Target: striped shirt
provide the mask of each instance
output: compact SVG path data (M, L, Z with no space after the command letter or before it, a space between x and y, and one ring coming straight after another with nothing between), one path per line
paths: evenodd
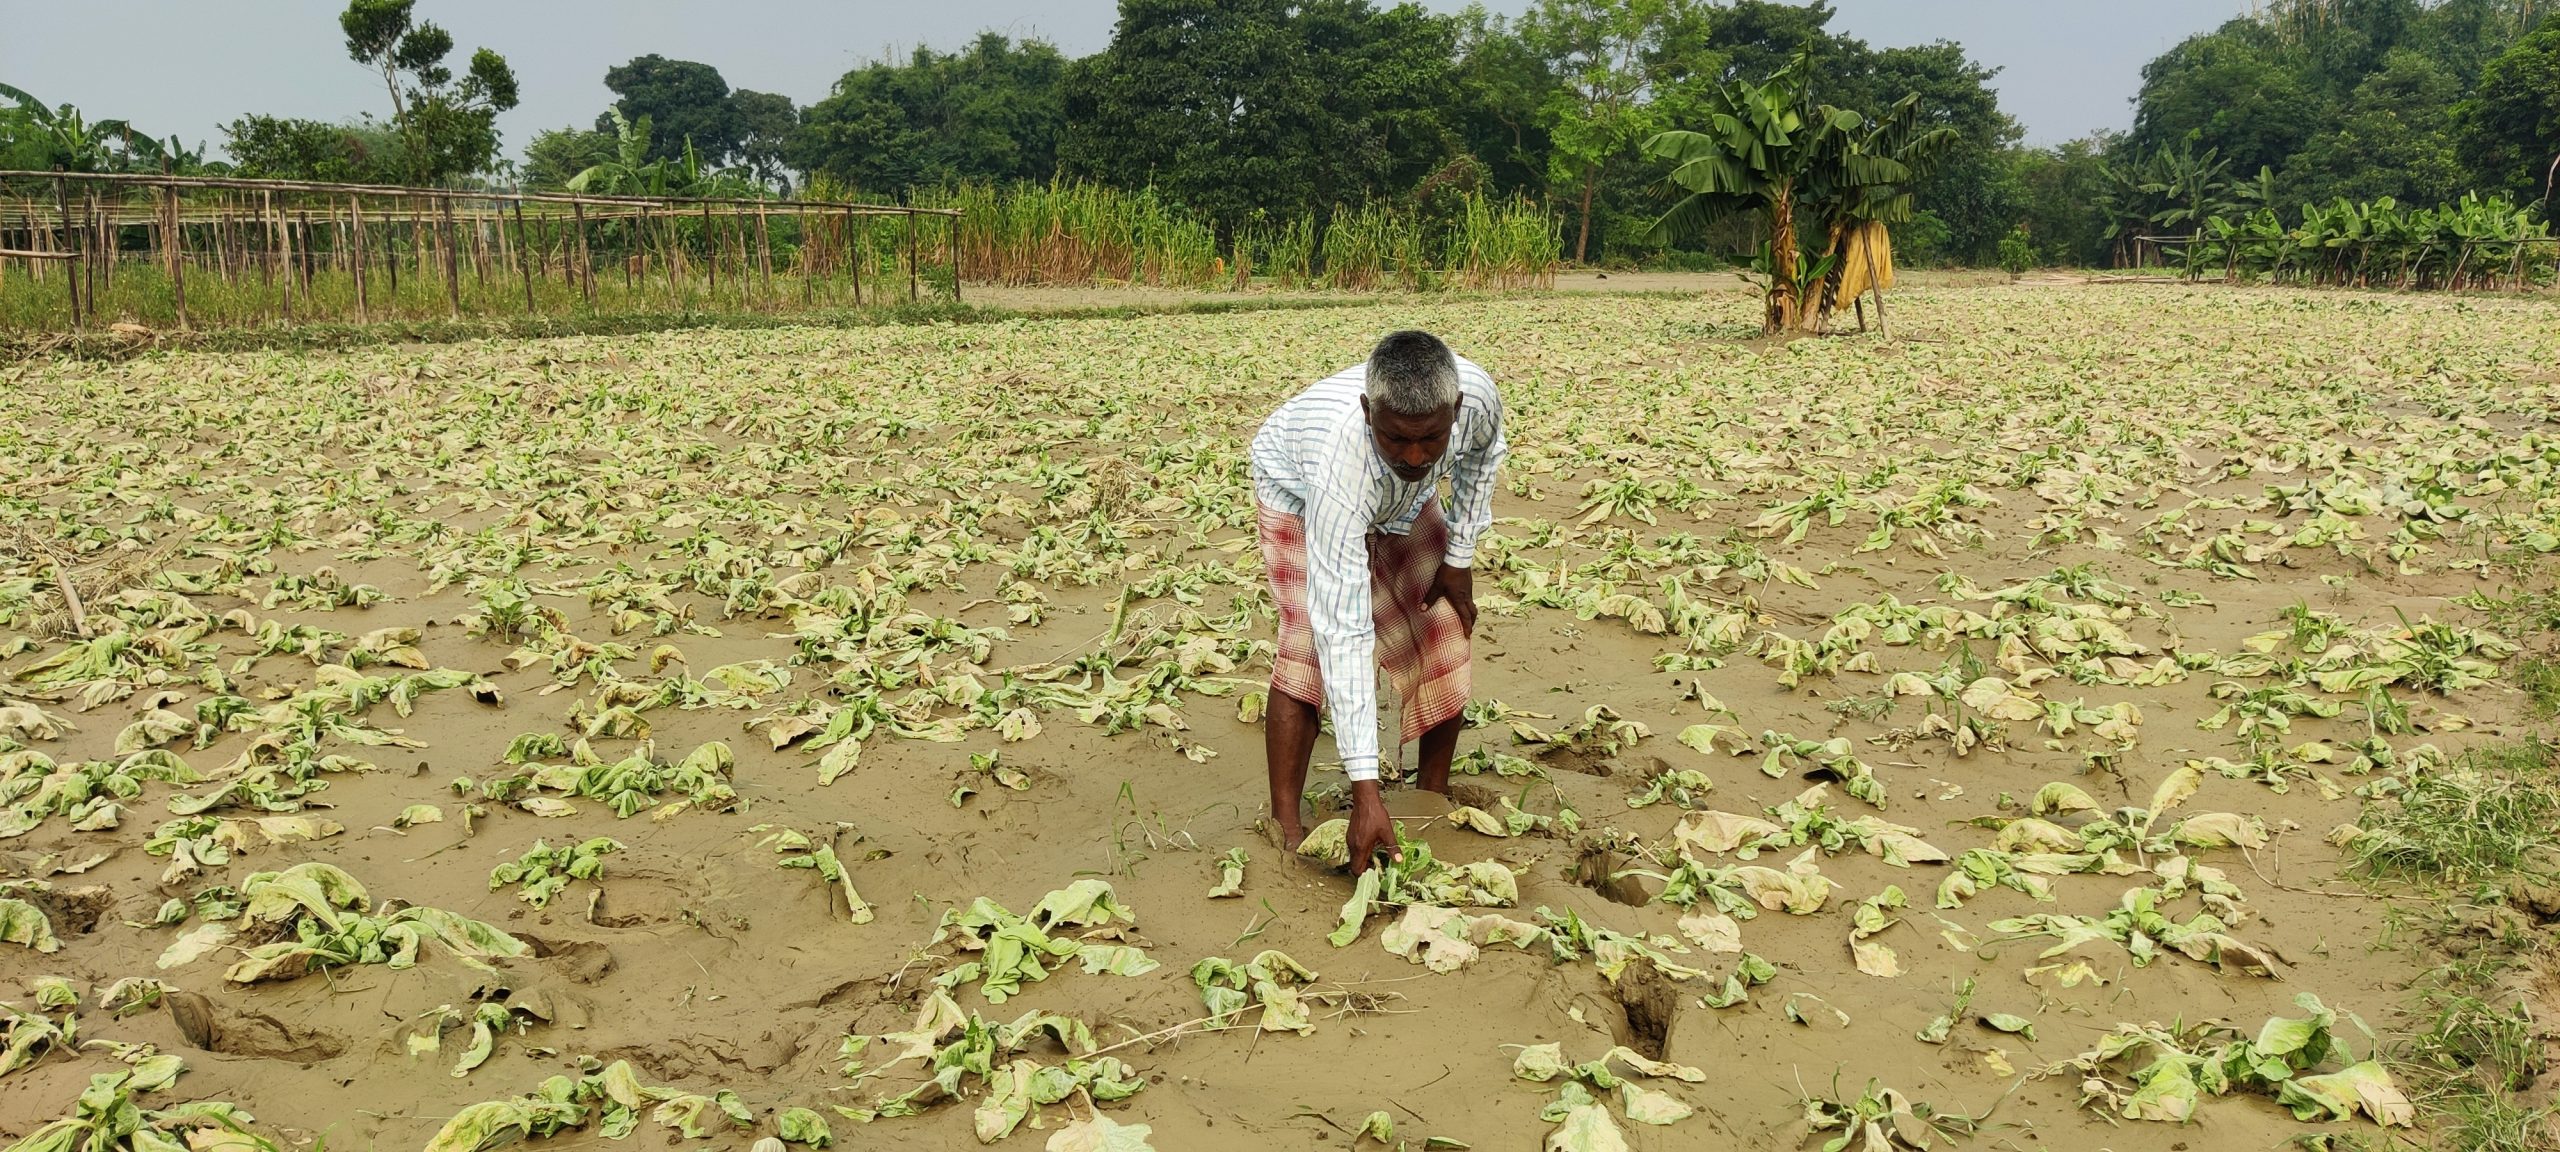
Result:
M1495 476L1506 454L1502 406L1492 378L1478 365L1458 357L1461 405L1447 453L1420 482L1403 482L1378 454L1359 400L1367 386L1365 361L1325 378L1282 405L1263 423L1250 448L1256 498L1271 509L1303 518L1308 550L1309 615L1340 756L1349 777L1356 781L1378 778L1375 637L1366 533L1406 534L1445 475L1452 493L1443 508L1449 536L1443 563L1452 567L1471 567L1478 539L1490 523Z

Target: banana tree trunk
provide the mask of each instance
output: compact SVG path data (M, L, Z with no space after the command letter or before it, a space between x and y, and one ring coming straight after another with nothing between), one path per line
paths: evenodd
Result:
M1843 248L1846 231L1845 221L1835 220L1828 227L1822 257L1835 259L1829 270L1825 273L1813 307L1798 319L1801 327L1819 335L1826 327L1828 318L1836 309L1839 293L1846 267L1845 254Z
M1776 186L1769 197L1771 261L1771 281L1767 296L1763 335L1776 335L1792 328L1799 308L1797 247L1791 186L1783 183Z

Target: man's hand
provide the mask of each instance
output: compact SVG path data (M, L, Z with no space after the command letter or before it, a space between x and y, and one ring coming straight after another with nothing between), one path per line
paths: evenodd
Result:
M1457 613L1465 633L1471 637L1478 615L1473 595L1472 568L1452 566L1444 563L1438 569L1432 586L1425 595L1424 602L1426 606L1445 598Z
M1385 808L1379 783L1374 780L1353 782L1354 799L1347 830L1347 838L1355 877L1373 867L1375 855L1383 851L1391 861L1400 862L1402 858L1393 823Z

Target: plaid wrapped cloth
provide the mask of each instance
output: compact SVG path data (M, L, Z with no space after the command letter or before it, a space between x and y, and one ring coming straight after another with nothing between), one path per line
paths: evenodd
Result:
M1460 714L1471 696L1471 644L1456 610L1446 601L1423 605L1444 557L1448 530L1435 497L1426 502L1407 535L1370 532L1367 537L1377 656L1402 699L1402 739L1407 741ZM1270 690L1319 707L1325 703L1324 683L1308 608L1307 546L1302 518L1257 504L1260 551L1277 606L1278 632Z

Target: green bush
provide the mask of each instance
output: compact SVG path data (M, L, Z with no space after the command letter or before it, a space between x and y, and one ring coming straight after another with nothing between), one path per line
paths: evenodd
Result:
M2037 256L2033 243L2023 230L2013 229L1999 241L1997 248L1997 258L2000 267L2014 276L2022 274L2037 266Z

